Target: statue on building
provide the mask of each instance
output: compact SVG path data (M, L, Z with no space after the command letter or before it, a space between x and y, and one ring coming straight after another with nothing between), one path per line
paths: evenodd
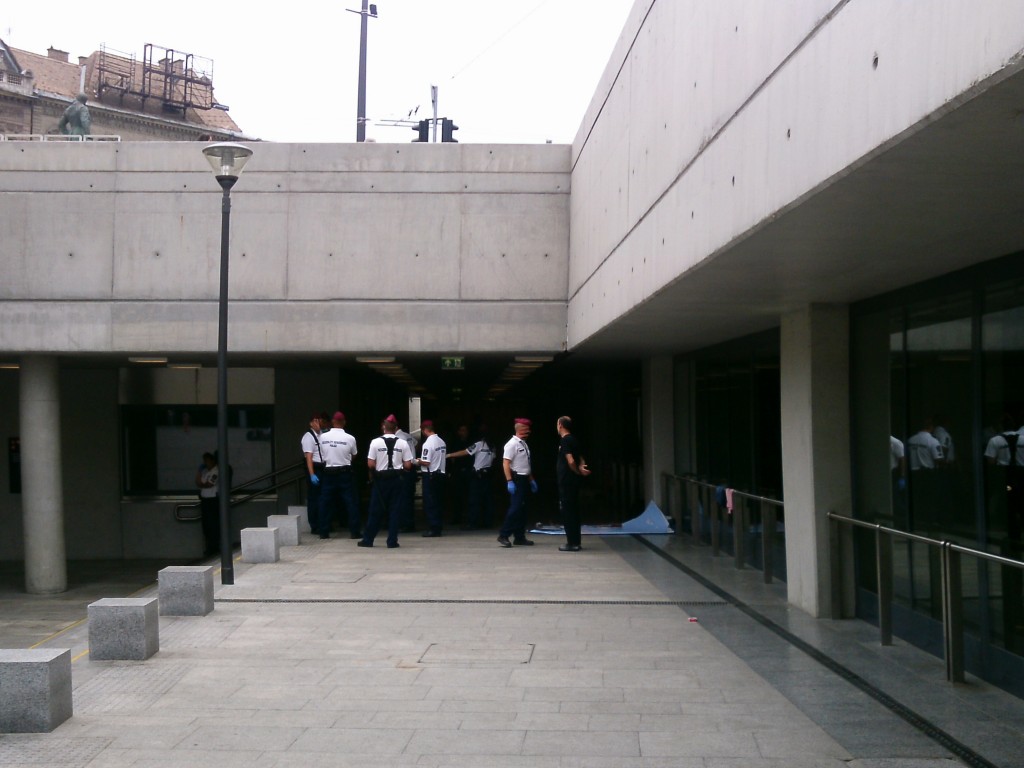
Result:
M58 127L61 133L65 135L71 135L86 136L90 134L91 120L90 114L86 104L87 98L84 93L79 93L75 100L64 112L59 122Z

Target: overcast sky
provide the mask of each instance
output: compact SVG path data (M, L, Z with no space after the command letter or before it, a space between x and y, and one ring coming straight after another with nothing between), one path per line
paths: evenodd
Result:
M463 143L571 143L635 0L443 0L378 0L378 18L368 20L367 137L382 142L406 142L415 137L411 128L377 125L381 120L404 119L419 106L417 119L431 116L430 85L439 87L439 116L451 117L460 128L455 137ZM345 9L360 10L360 0L331 3L302 0L263 6L181 0L149 4L116 0L94 4L54 0L8 4L0 18L0 36L9 46L42 54L51 46L70 52L71 62L102 47L141 58L146 42L212 61L215 98L226 106L246 135L267 140L297 142L354 142L360 16Z

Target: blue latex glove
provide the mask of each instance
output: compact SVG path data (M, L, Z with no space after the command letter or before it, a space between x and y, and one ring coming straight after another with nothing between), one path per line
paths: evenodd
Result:
M900 477L897 482L897 486L900 491L906 490L906 478Z
M515 490L515 485L514 481L509 480L508 482L507 480L507 490L509 494L514 494Z
M320 484L320 478L314 474L310 476L310 481L312 485L317 486Z
M531 479L530 484L530 488L532 493L537 493L538 489L538 486L536 481Z

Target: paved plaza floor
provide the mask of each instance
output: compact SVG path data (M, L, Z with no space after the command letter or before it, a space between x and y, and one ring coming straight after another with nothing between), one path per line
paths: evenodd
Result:
M90 661L84 607L94 598L156 595L155 564L126 564L117 578L94 571L64 597L29 597L10 585L0 587L0 648L71 648L75 715L51 733L0 735L0 766L278 768L420 766L427 768L733 768L1024 766L1024 702L976 680L957 686L944 682L942 661L902 643L881 648L874 628L860 621L817 621L786 605L783 584L763 585L759 572L732 570L731 563L677 537L585 537L582 553L559 553L560 537L537 536L535 547L499 548L492 533L459 533L431 539L404 535L399 549L357 548L354 540L303 536L301 546L284 548L278 564L235 564L235 585L217 586L215 611L204 617L160 617L160 652L144 662Z

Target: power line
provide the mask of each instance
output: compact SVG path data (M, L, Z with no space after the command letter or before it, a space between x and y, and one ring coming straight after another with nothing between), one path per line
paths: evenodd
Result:
M489 52L538 11L543 7L551 2L551 0L543 0L518 21L510 27L452 75L449 79L453 80L465 71L477 61Z

